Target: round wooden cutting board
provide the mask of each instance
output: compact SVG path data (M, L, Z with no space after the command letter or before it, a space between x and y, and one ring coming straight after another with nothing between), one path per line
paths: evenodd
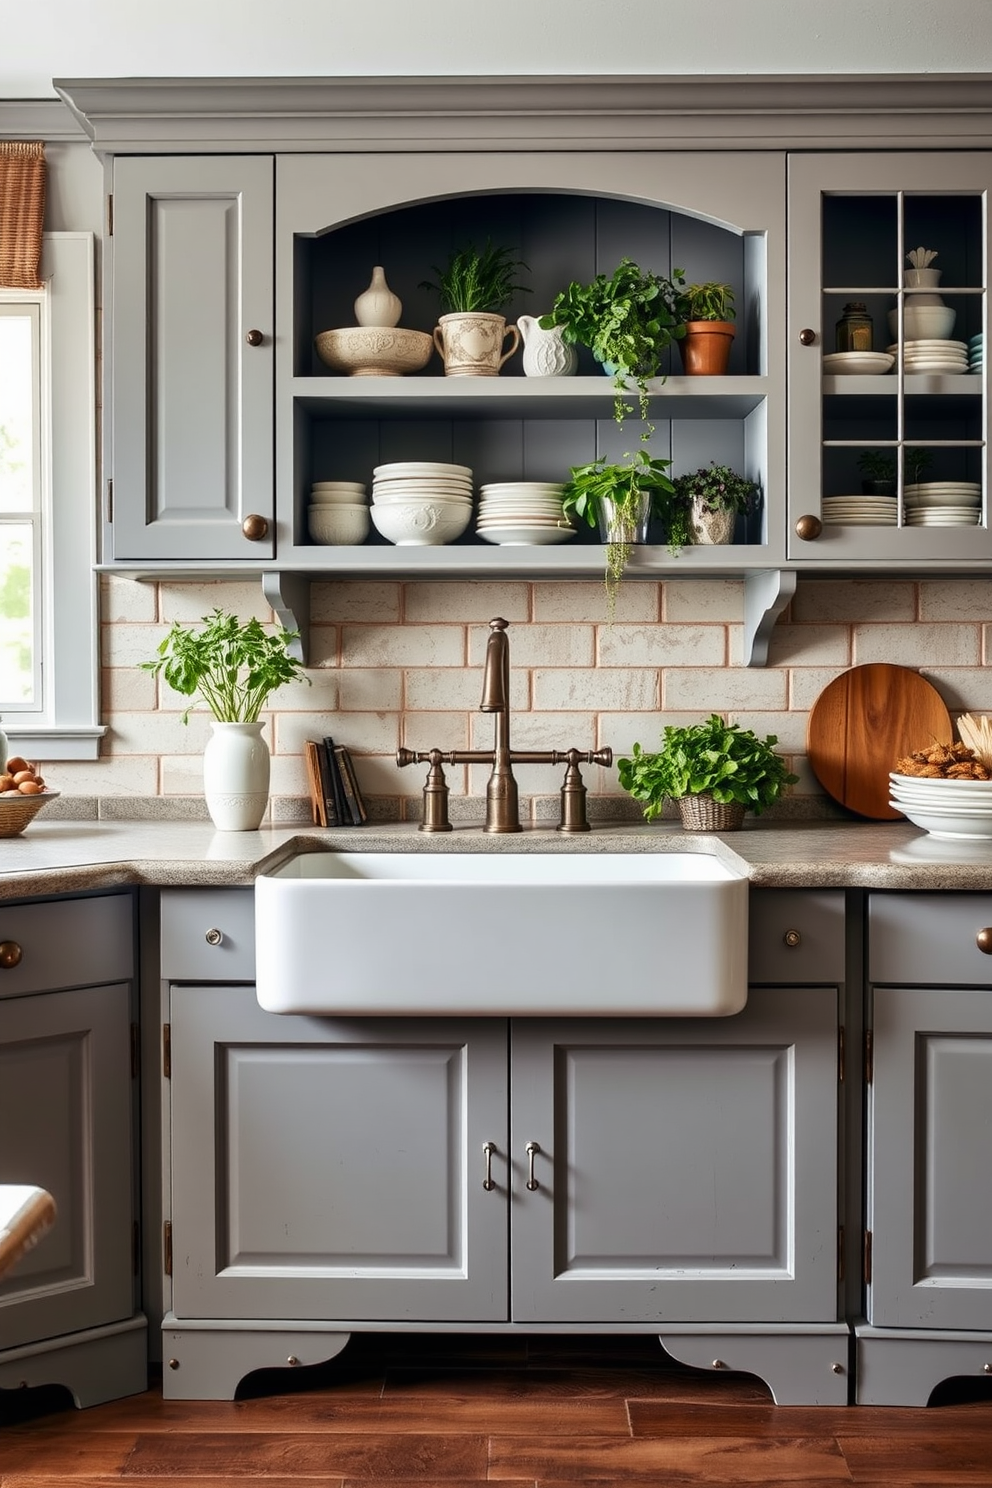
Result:
M947 709L936 689L915 671L897 665L878 663L857 666L835 679L820 693L808 717L807 752L812 771L826 792L837 802L865 817L878 820L898 819L902 814L889 806L889 775L900 757L938 742L952 742L954 729Z

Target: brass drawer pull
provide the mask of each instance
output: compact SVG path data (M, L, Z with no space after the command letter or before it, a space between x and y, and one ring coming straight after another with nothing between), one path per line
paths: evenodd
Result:
M528 1178L526 1184L527 1191L536 1191L539 1187L539 1183L535 1176L535 1157L541 1150L539 1145L535 1142L528 1142L525 1150L528 1158Z
M983 953L988 955L992 954L992 927L984 927L978 931L976 938L976 943L979 950Z
M784 934L783 939L785 946L791 949L800 947L801 942L801 935L799 931L794 929L789 929Z
M0 943L0 969L11 969L17 966L22 958L22 948L16 941L6 940Z

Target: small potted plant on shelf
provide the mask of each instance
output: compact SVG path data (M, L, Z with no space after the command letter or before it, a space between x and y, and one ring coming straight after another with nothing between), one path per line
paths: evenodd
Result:
M675 310L685 332L679 343L684 372L688 375L722 375L726 373L735 332L734 322L736 314L733 289L728 283L710 282L685 285L678 294Z
M861 487L862 495L895 496L897 488L897 458L895 450L864 450L858 455L857 463L862 475ZM932 454L927 448L909 447L904 450L904 475L907 483L918 483L932 465Z
M613 375L615 391L614 416L619 425L633 409L624 401L628 380L636 385L641 419L648 422L648 380L659 375L663 356L668 347L684 333L675 310L676 297L685 280L682 269L674 269L670 278L641 269L634 261L625 256L611 275L598 274L590 284L570 283L556 298L551 310L538 321L542 328L561 327L564 342L588 347L607 373Z
M438 281L422 281L420 287L438 293L441 313L433 334L435 344L444 361L446 375L496 376L504 363L518 348L520 337L516 326L507 326L503 311L516 293L531 291L516 280L517 270L527 268L526 264L514 257L512 250L487 241L481 250L471 243L454 251L444 267L433 266ZM503 351L507 336L510 340L509 348Z
M273 692L287 682L306 679L302 663L289 650L299 634L281 628L270 634L256 617L242 623L232 614L216 609L202 618L203 629L194 631L175 621L159 646L156 658L140 664L141 669L161 675L171 689L191 700L181 716L185 725L197 700L205 702L213 716L213 734L204 748L203 762L205 799L214 825L224 830L253 830L259 826L268 801L270 759L258 716Z
M674 486L667 474L671 461L652 457L644 447L618 462L607 462L602 458L583 466L572 468L562 495L563 509L598 529L606 546L606 585L609 615L614 614L617 592L634 544L646 542L648 521L652 515L677 524L674 530L669 525L669 544L679 546L689 538L681 508L671 502Z
M644 818L650 821L661 815L666 800L677 802L684 829L722 832L741 828L747 810L757 815L777 800L785 786L797 783L798 777L790 773L783 758L774 752L777 736L768 734L763 741L753 731L725 722L715 713L702 723L683 727L665 726L661 750L647 753L635 742L631 757L617 760L620 785L644 805Z
M757 509L760 493L757 483L726 466L712 463L708 466L677 476L674 480L674 495L687 511L691 540L695 544L727 544L732 542L737 515L749 515Z

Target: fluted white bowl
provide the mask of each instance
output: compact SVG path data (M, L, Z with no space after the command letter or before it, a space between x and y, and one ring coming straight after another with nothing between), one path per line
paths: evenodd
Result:
M365 541L370 531L369 508L363 504L317 504L308 506L308 530L311 540L318 544L343 545L358 545Z
M430 502L426 501L405 504L391 503L384 505L374 504L370 510L372 522L383 537L397 545L434 546L451 542L465 531L471 518L472 508L470 503Z

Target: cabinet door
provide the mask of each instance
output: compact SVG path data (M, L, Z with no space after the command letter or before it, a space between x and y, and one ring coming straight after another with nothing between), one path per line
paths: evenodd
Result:
M37 1184L53 1194L59 1212L54 1226L0 1284L0 1347L7 1348L116 1321L131 1316L133 1280L130 1021L128 985L111 985L0 1000L0 1182Z
M273 555L273 295L272 291L273 163L268 157L194 158L120 159L114 165L112 410L113 550L114 559L265 559ZM252 541L241 528L249 514L265 519L266 534Z
M173 1310L179 1318L486 1320L506 1318L506 1033L502 1021L339 1020L271 1015L258 1008L252 987L176 986L172 987ZM493 1143L491 1189L485 1189L486 1143Z
M982 348L990 274L986 223L991 164L988 153L930 154L791 157L789 175L789 558L825 562L963 563L992 558L985 435L987 386ZM861 376L862 361L824 361L835 354L837 323L850 303L863 303L872 321L874 352L895 358L889 370ZM866 456L881 457L890 464L894 493L865 502ZM930 267L941 274L937 285L916 285L908 256L921 247L937 255ZM918 324L934 311L944 324ZM823 522L820 534L803 516Z
M547 1022L513 1026L514 1091L511 1123L513 1316L515 1321L834 1321L837 1313L837 989L751 988L747 1008L732 1018L711 1021ZM530 1143L535 1143L532 1190L527 1188Z
M992 992L986 989L957 990L878 987L873 989L874 1070L869 1093L869 1174L868 1223L872 1239L868 1316L876 1326L992 1331Z

